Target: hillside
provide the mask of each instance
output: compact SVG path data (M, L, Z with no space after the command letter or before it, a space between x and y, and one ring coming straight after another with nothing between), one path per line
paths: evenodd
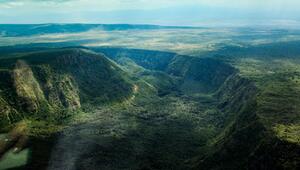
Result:
M222 54L222 56L216 55L219 59L224 60L239 70L239 75L252 83L256 89L252 96L248 107L243 107L236 110L235 108L241 103L241 97L236 100L231 100L226 103L225 107L228 112L235 113L239 113L238 116L232 119L232 123L224 134L212 143L212 154L204 158L197 168L221 169L225 168L234 169L239 169L246 167L249 169L297 169L299 166L299 121L300 119L298 109L299 92L298 77L299 71L298 46L299 42L288 42L284 43L274 43L243 48L235 46L234 51L231 46L216 52L218 54ZM243 92L236 89L236 93L243 95L248 94L249 90ZM222 89L226 93L230 92L230 89Z
M1 77L0 90L1 108L1 125L2 128L9 124L15 123L22 119L29 118L40 119L44 121L48 120L58 121L67 116L68 112L72 112L78 110L87 104L95 105L99 105L106 102L111 102L121 100L126 98L131 94L133 86L130 82L128 75L123 71L113 62L108 59L103 55L93 53L93 52L81 49L62 49L58 50L51 50L31 53L0 59L0 73Z

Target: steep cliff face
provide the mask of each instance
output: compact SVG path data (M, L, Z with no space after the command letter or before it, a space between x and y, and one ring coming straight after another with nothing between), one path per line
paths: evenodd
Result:
M1 127L4 127L9 125L16 121L21 119L22 117L23 116L19 114L18 111L8 104L4 99L0 97L0 109L1 107L0 114L0 121Z
M171 60L177 55L176 53L166 52L147 50L132 49L122 48L114 48L106 47L108 48L103 47L105 48L93 48L91 49L95 51L104 54L113 60L117 60L123 57L124 58L128 58L132 60L137 64L142 67L146 69L160 71L165 71Z
M218 100L218 109L225 115L224 118L223 130L214 138L210 141L206 147L206 152L196 163L195 169L256 169L297 169L299 166L299 158L300 148L297 142L289 142L281 139L272 128L266 118L262 113L262 106L265 107L266 105L261 105L263 92L263 89L257 87L254 82L237 74L231 74L215 94ZM273 108L280 108L280 105L279 105ZM272 115L267 119L273 119ZM271 100L264 100L265 103ZM271 113L276 115L276 112Z
M61 49L63 50L50 51L34 53L14 58L0 59L1 79L6 80L0 84L0 89L1 121L6 123L1 124L1 128L10 123L16 122L24 117L47 118L53 119L61 117L64 112L71 112L80 109L82 105L86 103L95 104L99 104L116 100L120 100L128 97L132 90L132 86L126 73L121 70L118 66L102 55L95 54L86 50L76 49Z
M13 71L13 75L14 83L13 85L15 89L19 103L20 106L27 112L34 113L38 112L40 108L45 107L49 107L39 83L36 79L31 69L26 63L25 61L19 60L18 60L15 67Z
M225 81L230 75L236 72L234 68L218 60L210 58L200 58L184 56L175 56L170 62L167 68L167 73L171 75L176 76L182 77L181 89L187 93L212 93L218 89Z
M219 103L217 107L225 114L224 119L223 129L220 134L209 142L207 147L209 151L201 158L196 169L245 169L247 166L249 156L253 153L260 144L264 137L265 131L264 125L260 123L256 113L256 99L257 89L254 83L247 79L241 77L237 74L231 74L215 94L218 99Z
M0 79L1 77L0 86L0 112L0 127L7 127L8 125L21 119L24 117L22 114L17 111L17 104L15 96L16 96L16 92L14 89L14 83L12 71L4 69L2 71L0 68Z

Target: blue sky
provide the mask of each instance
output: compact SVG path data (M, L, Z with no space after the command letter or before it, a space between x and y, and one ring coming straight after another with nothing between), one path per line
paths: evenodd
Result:
M250 24L272 24L293 25L298 24L300 17L300 1L298 0L0 0L0 23L117 23L175 25L194 25L198 26L210 24L241 24L245 23Z

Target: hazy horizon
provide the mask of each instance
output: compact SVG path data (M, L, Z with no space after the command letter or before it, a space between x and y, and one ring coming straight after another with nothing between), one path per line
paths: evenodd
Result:
M53 23L70 23L121 24L143 24L160 25L183 26L245 26L250 25L287 26L296 27L300 25L300 12L297 8L300 4L300 2L295 0L267 0L263 2L256 0L247 0L242 2L235 0L215 0L211 1L205 0L189 0L185 1L175 0L155 0L151 1L141 0L104 0L100 1L92 0L48 0L44 1L38 0L0 0L0 24L30 24Z

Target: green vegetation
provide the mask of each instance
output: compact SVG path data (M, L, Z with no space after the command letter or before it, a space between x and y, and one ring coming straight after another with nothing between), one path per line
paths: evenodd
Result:
M233 113L240 113L240 115L234 119L227 134L223 134L215 143L219 148L206 158L202 159L204 163L198 166L202 167L239 169L244 167L259 168L263 166L272 169L297 169L300 160L296 158L299 152L299 145L297 128L299 124L299 87L297 78L299 73L299 62L296 55L298 50L292 44L296 42L286 43L265 45L247 48L226 49L226 56L222 59L239 70L239 75L254 83L257 92L250 95L252 97L250 106L246 107L244 111L240 108L234 109L240 103L245 103L240 96L237 101L230 100L234 105L230 104L228 108ZM283 57L278 56L278 49L282 49L281 53L289 56ZM249 90L243 92L235 87L234 89L245 96ZM220 91L230 91L228 88Z
M288 142L297 143L299 144L300 142L300 126L296 124L297 125L286 125L281 124L277 125L274 129L276 133L280 139L287 140Z
M127 98L132 92L132 86L130 82L130 78L118 66L101 55L95 54L86 50L74 49L54 50L20 55L17 57L5 58L0 60L0 65L3 69L1 79L8 80L0 84L1 94L1 106L3 106L4 110L1 109L1 121L8 122L11 124L15 123L25 118L51 122L57 124L63 123L64 119L73 112L80 109L85 104L99 105L102 103L115 101ZM8 123L4 123L0 125L3 129Z
M229 47L215 51L202 57L188 56L165 52L104 47L92 47L93 53L85 48L66 48L21 54L10 54L0 59L0 75L5 81L0 81L0 107L5 108L0 111L2 130L6 132L16 123L22 121L26 126L26 132L36 140L44 138L58 141L59 145L53 148L53 166L61 162L55 156L63 157L66 152L79 159L78 168L85 169L221 169L293 169L299 168L300 93L300 62L297 56L296 42L286 44L258 45L245 48L241 47ZM280 57L278 49L288 48L288 53L283 52L287 57ZM39 164L40 158L34 155L31 164ZM38 146L38 141L31 152L38 152L34 148Z
M257 112L260 118L264 123L267 128L271 130L276 129L275 133L283 139L282 132L279 132L284 129L283 126L290 127L294 126L295 128L300 123L299 104L300 86L298 79L300 71L299 60L292 54L288 57L284 58L276 57L271 57L271 54L267 57L265 53L260 55L256 55L242 59L238 59L233 62L239 69L242 76L247 77L255 82L259 90L259 93L257 99ZM274 47L270 45L266 46L256 47L259 50L251 49L259 52L268 47L273 49ZM285 50L292 52L296 50L290 49L292 46ZM294 138L298 138L296 132ZM281 45L285 47L286 43ZM278 47L278 44L273 45Z

